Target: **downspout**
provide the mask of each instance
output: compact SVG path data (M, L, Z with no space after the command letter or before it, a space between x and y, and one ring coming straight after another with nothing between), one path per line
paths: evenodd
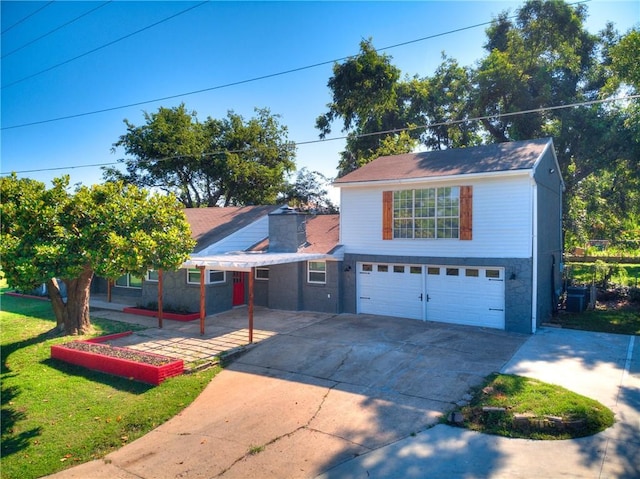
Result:
M537 300L538 278L538 212L537 189L537 185L534 178L532 176L532 200L533 204L532 219L533 226L532 231L532 291L531 332L535 334L537 327Z

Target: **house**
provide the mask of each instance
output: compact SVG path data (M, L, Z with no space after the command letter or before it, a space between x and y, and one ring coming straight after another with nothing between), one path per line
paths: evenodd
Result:
M345 276L343 280L344 312L379 314L495 328L530 334L554 312L561 289L562 247L562 195L564 188L552 140L548 138L475 147L381 157L334 182L341 191L340 236L344 251Z
M259 305L274 309L376 314L487 327L530 334L553 314L561 291L562 247L561 229L563 184L551 138L382 157L334 181L341 194L341 215L309 215L287 207L261 206L185 209L197 246L181 270L163 274L163 304L168 308L199 310L202 303L206 314L214 314L242 304ZM156 303L158 296L158 273L150 270L144 280L124 276L113 285L114 294L129 296L143 306ZM93 292L106 292L106 283L96 279Z
M317 215L300 213L286 206L248 206L244 207L220 207L184 209L196 246L188 261L176 272L164 272L162 292L164 310L198 311L204 294L205 314L214 314L249 302L250 293L253 304L275 309L341 312L341 250L338 245L339 215ZM145 278L137 278L127 275L120 278L110 287L103 278L94 278L92 293L106 294L109 290L115 295L143 307L155 308L158 301L159 276L157 271L148 271ZM203 290L200 275L204 275Z

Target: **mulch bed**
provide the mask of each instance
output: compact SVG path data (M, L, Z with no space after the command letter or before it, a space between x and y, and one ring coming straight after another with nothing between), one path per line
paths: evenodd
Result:
M175 361L175 359L162 357L157 355L153 355L127 348L115 348L108 345L78 341L72 341L63 345L67 348L116 358L125 359L131 361L148 364L155 366L162 366Z

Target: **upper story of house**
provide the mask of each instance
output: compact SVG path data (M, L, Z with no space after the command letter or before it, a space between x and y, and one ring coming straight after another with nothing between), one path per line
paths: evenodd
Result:
M333 185L340 188L341 220L340 241L346 253L404 256L523 258L532 257L533 238L538 228L547 216L554 218L555 223L544 231L560 230L557 219L561 206L561 193L563 185L551 138L464 148L381 157L335 181ZM545 202L541 204L538 195L538 188L545 190ZM547 210L554 210L554 215L544 215Z

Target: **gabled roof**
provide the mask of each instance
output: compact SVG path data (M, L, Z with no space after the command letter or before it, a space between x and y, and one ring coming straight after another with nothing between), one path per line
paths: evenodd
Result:
M266 206L262 205L261 206L227 207L189 208L184 210L187 220L191 226L192 236L197 242L194 252L197 252L210 245L222 240L232 234L274 211L277 207L272 205Z
M552 144L551 138L539 139L495 144L473 147L423 152L381 157L338 179L333 183L337 186L353 183L427 178L502 172L522 170L532 170L546 148Z

